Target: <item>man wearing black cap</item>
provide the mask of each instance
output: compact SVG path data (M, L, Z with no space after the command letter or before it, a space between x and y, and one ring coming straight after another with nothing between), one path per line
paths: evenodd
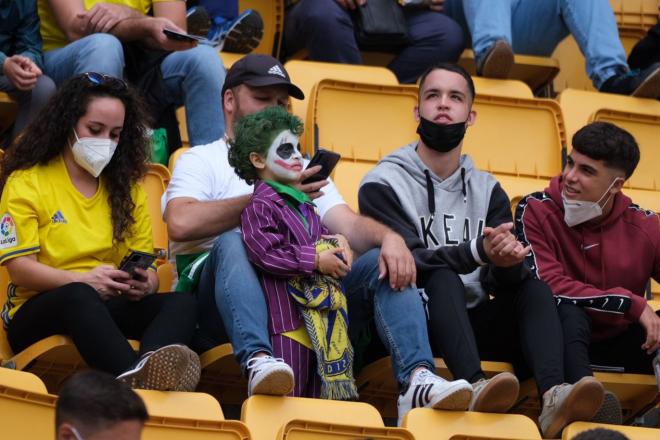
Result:
M291 391L294 379L290 367L280 360L273 358L268 329L268 317L265 300L257 277L247 258L240 233L236 231L241 213L252 193L252 187L239 178L228 163L226 139L233 135L232 125L241 117L271 106L287 106L289 95L302 98L302 91L292 84L284 67L271 56L249 55L234 64L227 75L223 91L226 134L224 138L207 145L197 146L180 156L165 197L165 216L171 240L171 252L176 258L178 267L186 266L201 253L210 250L197 289L201 305L200 326L212 345L225 342L221 335L226 331L237 358L249 377L248 393L285 395ZM412 407L423 406L448 409L466 409L472 393L472 387L465 381L448 382L434 375L434 361L430 349L422 304L416 289L410 287L416 276L414 260L401 237L379 223L356 214L348 207L331 181L298 186L314 199L323 222L331 232L345 235L352 249L362 254L354 260L352 255L346 255L350 271L343 280L349 303L349 335L354 342L372 319L382 341L391 354L394 373L403 390L399 400L400 416ZM301 180L319 171L319 166L304 172Z

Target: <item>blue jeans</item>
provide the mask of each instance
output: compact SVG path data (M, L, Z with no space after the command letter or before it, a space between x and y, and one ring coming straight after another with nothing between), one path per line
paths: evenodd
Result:
M445 4L445 12L468 31L472 38L472 46L477 58L484 56L488 49L498 40L504 40L510 44L515 53L531 55L550 56L558 44L568 35L572 34L586 59L587 73L596 88L600 88L605 81L614 75L626 72L628 68L626 61L625 52L619 39L615 18L608 0L447 0Z
M206 45L200 45L190 50L173 52L166 56L161 64L161 70L168 92L168 96L173 104L185 106L189 139L192 146L206 144L221 138L224 133L224 117L222 109L221 89L224 82L225 72L217 52L214 48ZM109 34L91 34L64 47L46 52L44 56L46 74L50 76L58 86L71 77L81 73L93 71L116 77L123 77L124 55L121 43L117 38Z
M402 292L393 291L386 280L378 281L378 249L373 249L355 260L347 277L343 280L349 304L349 334L353 340L370 321L374 319L379 336L391 355L394 374L399 383L406 384L411 373L417 366L424 366L434 371L434 362L429 343L425 316L421 300L415 288L410 288ZM267 305L256 274L247 258L241 235L233 230L219 236L205 265L198 288L200 307L200 326L214 318L206 316L217 312L207 307L209 296L213 296L220 316L237 358L243 369L253 353L261 351L273 353L267 328L268 316Z
M50 98L56 91L55 85L52 79L45 75L39 76L36 84L33 89L26 91L20 91L14 85L6 76L0 74L0 91L4 91L18 101L18 110L12 131L9 140L12 141L36 116L41 109L46 105Z
M308 48L310 60L354 64L362 64L362 58L355 37L351 15L338 4L336 0L302 0L286 13L284 36L284 43L287 53L292 53L304 47ZM464 47L464 35L460 27L446 15L432 11L415 9L404 9L408 32L409 45L401 50L388 67L395 73L401 83L414 83L425 70L432 65L440 61L453 62L457 61Z

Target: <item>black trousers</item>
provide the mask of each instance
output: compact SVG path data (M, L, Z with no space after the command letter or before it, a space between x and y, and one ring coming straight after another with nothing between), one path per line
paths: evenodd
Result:
M429 331L431 346L435 356L442 356L454 376L473 382L484 377L479 360L499 361L512 363L518 377L524 379L533 375L542 394L553 386L564 382L561 327L552 293L544 282L529 278L511 290L494 292L495 298L487 301L472 309L467 310L465 288L458 274L448 269L439 269L421 276L422 284L429 298Z
M570 304L562 303L558 308L564 336L564 367L567 380L572 383L586 376L592 376L590 364L621 367L628 373L653 374L652 365L653 355L649 355L640 347L646 339L646 332L640 324L632 324L622 333L612 338L596 342L591 341L591 318L585 310L578 306Z
M91 367L118 375L130 368L142 354L170 344L189 344L196 324L196 304L192 295L184 293L151 294L138 301L131 301L125 296L118 296L104 302L93 287L84 283L71 283L61 287L41 293L31 298L19 308L9 323L7 330L9 342L13 350L17 352L46 337L56 334L63 334L71 337L85 362ZM137 356L126 339L140 339L140 352Z

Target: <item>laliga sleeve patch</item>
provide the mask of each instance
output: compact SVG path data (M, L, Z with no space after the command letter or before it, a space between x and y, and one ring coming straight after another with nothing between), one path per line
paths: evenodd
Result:
M15 222L9 213L5 213L2 217L0 221L0 249L5 249L17 246L18 245Z

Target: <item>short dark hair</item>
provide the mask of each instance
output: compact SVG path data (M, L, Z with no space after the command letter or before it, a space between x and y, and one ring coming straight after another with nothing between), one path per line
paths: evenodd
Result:
M117 380L110 374L92 370L88 370L76 374L67 380L60 392L56 405L56 430L63 423L69 423L75 426L83 435L105 430L123 421L136 421L145 422L148 417L146 408L142 400L128 385Z
M579 130L575 133L572 139L572 145L574 149L592 159L604 161L606 166L620 170L624 172L627 180L632 175L640 159L640 153L638 145L633 136L625 130L613 124L606 122L592 122Z
M572 440L628 440L628 437L621 433L617 431L609 429L603 428L597 428L584 431L573 437Z
M436 70L444 70L456 73L462 76L466 81L470 94L470 102L473 102L476 95L475 87L473 80L471 76L464 68L457 64L444 62L440 62L435 64L430 67L420 76L419 83L419 89L420 93L427 77L430 73Z

